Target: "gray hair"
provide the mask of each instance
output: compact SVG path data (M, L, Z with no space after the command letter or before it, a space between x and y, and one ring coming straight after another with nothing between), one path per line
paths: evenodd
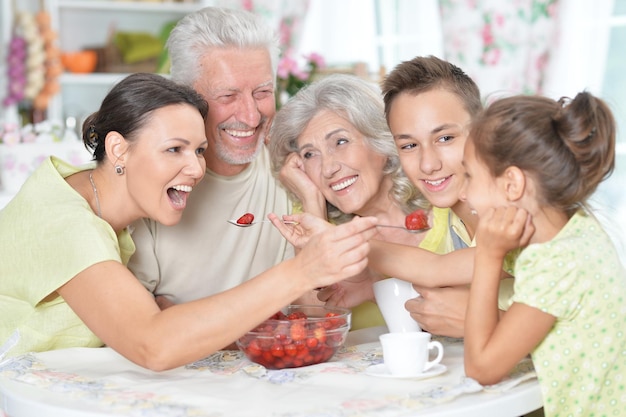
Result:
M354 75L332 74L312 83L301 90L284 105L276 114L270 132L270 140L269 147L271 158L272 173L277 179L289 153L297 152L297 140L313 117L323 109L338 113L352 124L364 137L366 145L376 152L388 158L382 174L391 176L392 182L391 196L407 214L418 208L426 208L431 207L428 202L411 183L402 170L395 143L386 121L384 113L384 106L380 90L376 85ZM339 223L349 220L355 214L342 212L336 207L327 202L327 213L329 220ZM300 203L295 194L289 193L293 202Z
M273 72L276 75L279 55L278 37L269 25L264 22L261 17L244 10L211 7L207 7L186 15L179 21L171 32L166 44L170 58L171 64L170 72L173 80L188 85L193 85L199 76L201 59L211 48L266 48L270 54Z

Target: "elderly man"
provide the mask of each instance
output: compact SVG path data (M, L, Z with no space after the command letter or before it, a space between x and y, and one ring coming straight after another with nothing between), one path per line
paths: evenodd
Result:
M275 34L259 17L247 11L207 7L187 15L174 28L167 43L171 61L171 75L174 80L190 86L203 95L210 105L206 125L207 149L204 155L207 163L206 175L190 196L182 220L178 225L169 227L147 220L134 223L133 236L137 249L128 266L155 296L162 307L192 300L232 288L268 269L293 255L293 249L270 222L241 229L227 222L249 212L261 221L268 213L287 214L292 210L286 193L271 173L268 153L265 143L267 130L275 113L274 83L279 51Z

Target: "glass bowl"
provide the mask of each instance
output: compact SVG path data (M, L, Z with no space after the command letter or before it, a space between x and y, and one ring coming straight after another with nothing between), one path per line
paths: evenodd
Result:
M277 369L301 367L321 363L328 361L345 342L351 323L351 313L349 309L336 307L328 307L320 305L290 305L266 320L237 340L237 346L245 354L248 359L269 369Z

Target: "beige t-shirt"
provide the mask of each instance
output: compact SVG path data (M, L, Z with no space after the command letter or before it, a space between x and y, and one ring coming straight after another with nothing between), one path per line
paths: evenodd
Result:
M263 223L247 228L241 228L228 223L227 219L236 219L247 212L254 214L256 220L265 220L268 213L273 212L280 216L291 212L291 204L284 190L271 174L268 150L264 148L260 155L240 175L225 177L208 171L204 178L192 191L181 221L175 226L164 226L153 221L143 220L134 223L132 235L137 249L128 266L149 291L157 295L164 295L175 303L186 302L218 293L238 285L294 255L293 248L271 223Z

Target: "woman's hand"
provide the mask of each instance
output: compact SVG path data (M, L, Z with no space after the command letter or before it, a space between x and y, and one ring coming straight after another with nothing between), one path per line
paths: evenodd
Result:
M325 219L327 218L326 209L326 200L317 186L313 183L304 170L302 159L297 153L290 153L287 157L279 175L279 181L301 201L303 211Z
M377 220L371 216L364 218L356 218L349 222L331 228L323 232L312 235L309 241L293 259L297 262L296 270L312 284L312 288L324 287L358 274L368 265L369 241L377 232L376 225ZM304 214L303 220L310 218L320 220L314 216Z
M302 249L308 242L313 235L318 234L335 227L323 219L309 213L305 213L289 215L284 215L281 220L273 213L269 213L268 218L288 242L293 245L296 250ZM282 221L296 222L296 224L286 224Z

